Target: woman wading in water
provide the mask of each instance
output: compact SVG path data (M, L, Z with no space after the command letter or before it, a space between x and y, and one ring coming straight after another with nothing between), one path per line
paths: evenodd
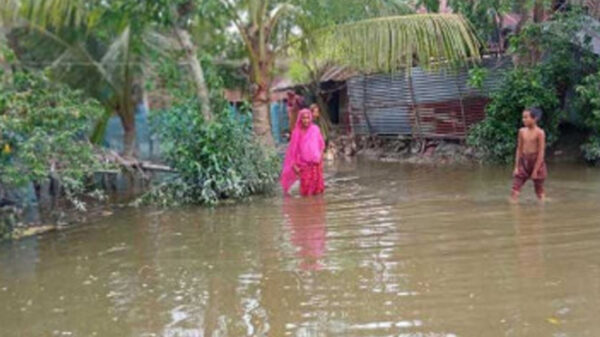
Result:
M300 179L300 195L306 196L322 194L324 191L323 166L322 159L325 148L325 144L322 135L318 126L312 123L312 112L307 109L303 109L299 113L285 157L280 181L285 194L289 194L289 190L296 180Z

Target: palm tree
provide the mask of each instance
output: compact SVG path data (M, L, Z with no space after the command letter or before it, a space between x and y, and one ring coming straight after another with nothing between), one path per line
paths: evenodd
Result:
M255 134L263 144L270 146L274 145L269 122L270 87L273 77L275 60L287 51L290 46L302 38L314 38L331 59L342 62L362 71L396 70L402 67L410 68L417 60L420 65L427 66L433 65L439 61L454 63L479 58L479 43L470 26L461 16L448 14L411 15L383 17L321 28L314 31L304 31L300 36L293 34L299 19L303 14L301 7L295 6L291 3L274 0L222 0L232 21L246 48L250 66L250 82L252 86L253 125Z
M299 25L305 32L317 31L333 25L339 25L379 17L414 14L415 10L402 0L373 0L369 1L359 0L347 0L343 2L312 0L303 0L304 6L304 15L297 20ZM296 67L292 66L297 83L309 83L304 87L316 99L315 103L319 106L322 118L318 119L322 131L326 136L332 127L329 116L328 106L323 99L323 92L321 86L321 80L326 72L330 71L332 67L338 66L340 62L329 59L323 55L315 39L304 39L292 52Z
M13 39L13 47L24 47L20 56L24 64L49 70L54 79L65 82L76 88L85 90L89 95L98 99L105 105L107 113L97 127L94 138L101 139L106 122L113 113L119 116L124 130L124 156L133 156L135 148L135 123L133 91L136 81L140 82L140 56L133 51L142 43L138 38L139 26L133 29L128 23L124 12L119 13L112 8L102 6L91 8L85 6L83 1L60 1L12 0L3 8L2 17L5 24L11 28ZM101 39L100 34L107 37Z
M135 104L139 97L134 97L134 92L142 92L147 48L173 48L174 42L179 45L190 68L191 77L196 85L201 110L205 119L210 120L212 115L207 87L201 65L196 55L196 49L184 24L178 22L177 15L186 15L185 10L151 2L126 2L113 5L106 3L95 4L84 0L5 0L6 4L0 9L3 26L11 27L14 32L29 32L29 39L17 39L22 43L30 42L26 49L29 54L37 54L35 59L49 60L41 65L48 65L57 80L64 81L79 89L85 89L92 96L100 100L106 107L107 112L96 128L91 140L100 141L109 117L114 113L118 115L124 130L124 155L131 158L135 153ZM173 38L162 33L171 30ZM180 8L187 8L183 2ZM159 23L157 17L164 18Z
M291 0L287 2L279 0L220 0L226 14L233 24L245 47L250 65L250 81L252 88L253 124L255 136L265 145L273 146L269 117L270 87L273 79L276 60L286 53L290 46L304 39L313 38L331 59L342 62L362 71L396 70L402 67L410 68L416 60L422 66L434 65L437 61L453 63L479 58L479 44L470 27L459 15L413 15L384 17L342 24L331 22L325 27L297 32L301 18L311 12L302 9L310 0ZM173 10L160 7L165 1L117 2L125 10L109 11L111 2L90 2L83 0L4 0L3 17L10 18L12 22L22 22L24 18L28 27L56 36L60 35L47 27L89 27L101 23L110 29L119 30L112 36L119 36L112 55L120 55L124 64L140 64L139 48L142 34L151 22L160 21L160 17L168 17ZM131 99L131 87L138 70L134 67L117 67L124 86L119 87L117 82L96 58L90 57L78 41L73 46L67 43L70 57L76 52L82 54L111 87L122 94L116 96L117 112L125 125L133 122ZM135 125L126 129L125 146L131 153L133 148L130 135L135 133ZM179 37L189 60L194 56L194 50L185 45L188 39ZM368 5L379 6L377 2L388 3L394 0L367 0ZM184 3L204 3L212 0L191 0ZM142 10L134 11L136 4L141 4ZM198 86L202 85L200 76L196 76ZM348 0L329 0L344 3ZM199 89L198 96L204 95Z

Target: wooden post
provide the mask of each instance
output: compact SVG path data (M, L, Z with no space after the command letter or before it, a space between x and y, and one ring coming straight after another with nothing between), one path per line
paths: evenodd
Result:
M420 116L419 107L418 109L418 104L416 101L416 97L414 92L412 75L410 71L407 75L407 79L409 92L414 111L416 124L417 128L417 139L422 143L421 146L422 148L420 152L424 151L424 146L422 130L420 122L421 117Z
M464 107L463 96L460 86L460 84L458 81L458 74L454 77L455 81L455 85L457 86L457 90L459 95L459 101L461 112L463 125L464 131L464 137L461 138L461 142L462 140L463 142L466 137L467 133L467 124L465 111Z
M364 116L367 126L369 134L369 136L372 136L372 127L366 110L367 88L368 82L365 75L362 76L363 82L363 104L362 108Z

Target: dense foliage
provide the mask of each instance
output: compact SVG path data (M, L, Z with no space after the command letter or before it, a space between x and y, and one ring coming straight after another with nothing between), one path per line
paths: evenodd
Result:
M157 113L154 117L154 124L160 126L157 130L166 162L178 172L174 176L168 179L145 196L146 201L164 205L181 204L214 204L224 199L240 199L255 194L268 192L272 187L278 175L279 163L276 156L261 147L255 140L248 124L241 123L226 110L216 116L215 120L207 123L202 119L196 104L190 103L170 108Z
M583 122L587 129L589 134L587 142L583 144L581 148L584 158L588 161L594 163L600 163L600 72L596 72L588 76L584 79L582 84L577 87L577 91L579 98L579 110L583 112Z
M521 112L526 108L532 106L540 106L544 112L544 116L540 126L545 129L548 139L548 144L552 144L557 138L558 123L560 118L560 111L558 107L558 100L553 91L548 88L539 69L528 70L518 69L508 73L499 89L493 93L491 102L487 107L485 120L475 126L470 132L468 139L469 144L482 149L490 161L502 162L507 163L513 159L516 146L516 138L519 127L522 126L521 119Z
M205 57L202 61L210 91L211 109L216 112L213 120L206 122L200 112L190 84L178 69L178 64L163 60L159 69L160 78L165 80L160 90L170 98L171 104L162 109L154 111L151 116L151 123L161 145L162 159L177 172L156 186L142 198L145 202L162 205L203 204L213 205L224 199L240 199L270 191L279 173L279 160L271 151L260 146L252 132L251 124L251 111L242 108L238 115L233 114L230 106L222 96L223 80L218 67Z
M77 198L87 189L85 183L99 163L87 138L93 119L101 113L101 109L97 102L84 98L79 92L71 90L63 86L52 85L42 73L21 71L17 70L9 75L5 75L0 87L0 184L4 190L15 190L30 183L41 184L51 178L61 186L61 192L79 208L84 206Z
M548 139L546 145L550 146L559 139L558 124L567 117L566 111L568 107L567 96L570 90L580 82L595 66L590 49L590 38L581 32L586 24L585 18L578 10L570 13L556 15L553 21L526 26L522 32L511 39L511 50L516 61L515 68L506 74L502 84L497 91L492 94L492 100L486 111L486 118L469 132L468 141L470 145L477 147L485 152L489 161L508 163L513 159L517 132L520 125L521 113L528 106L540 106L545 114L540 125L545 129ZM583 115L586 111L578 111Z
M474 27L479 37L485 41L489 41L500 42L502 33L498 18L510 11L513 0L450 0L448 3L455 11L463 15Z

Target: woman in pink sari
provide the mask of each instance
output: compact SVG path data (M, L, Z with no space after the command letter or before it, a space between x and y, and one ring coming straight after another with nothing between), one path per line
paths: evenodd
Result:
M325 149L325 144L322 136L319 127L312 123L312 113L309 109L304 109L299 112L295 127L292 133L291 138L286 154L280 181L285 194L289 194L289 190L296 180L300 179L300 192L302 196L318 195L324 192L323 167L322 162L323 152Z

